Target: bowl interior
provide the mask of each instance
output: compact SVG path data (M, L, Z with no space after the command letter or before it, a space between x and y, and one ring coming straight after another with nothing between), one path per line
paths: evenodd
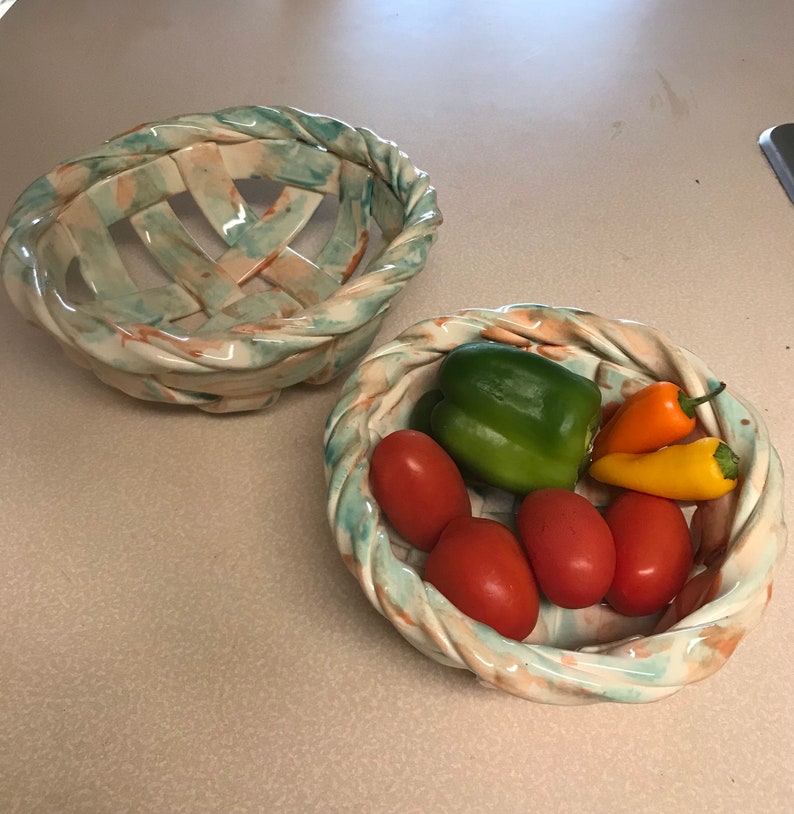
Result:
M643 617L628 617L616 612L603 602L584 609L562 609L542 597L539 622L525 642L571 649L596 646L635 636L645 636L657 631L666 611ZM411 426L413 409L420 397L436 386L436 378L441 358L424 365L407 370L399 385L383 395L382 409L372 416L370 427L372 442L369 453L380 439L395 430ZM557 349L553 354L558 362L568 368L597 382L602 392L602 406L607 415L615 405L618 393L621 400L650 381L631 370L571 349ZM521 501L521 497L487 485L469 482L467 486L474 515L494 519L516 531L515 516ZM404 540L383 515L381 521L387 529L392 552L397 559L413 568L422 576L427 555ZM620 491L585 476L577 484L576 491L586 497L599 508L605 508ZM696 506L682 504L682 508L690 523ZM714 567L719 568L724 553L709 562ZM701 562L695 568L693 575L704 571L705 567ZM693 610L706 600L702 596L691 609Z

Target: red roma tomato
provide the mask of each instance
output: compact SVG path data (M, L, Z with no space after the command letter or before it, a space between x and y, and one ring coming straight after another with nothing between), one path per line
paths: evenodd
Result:
M564 488L544 488L530 493L524 498L518 512L517 521L519 536L526 550L538 584L550 601L564 608L583 608L601 602L613 581L616 559L615 546L607 523L595 507L585 497Z
M664 608L683 588L693 564L693 552L690 533L686 519L676 501L637 492L628 491L621 494L606 511L605 519L612 532L617 554L615 576L605 600L617 611L628 616L640 616L654 613Z
M539 611L538 591L531 569L518 540L508 528L495 520L473 517L459 517L449 523L442 533L437 544L427 558L424 579L433 585L461 611L473 619L488 625L502 635L519 641L527 637L535 627Z
M471 516L471 503L464 481L455 463L445 450L426 433L406 429L396 431L383 438L374 449L370 464L370 482L373 493L381 508L400 535L416 547L429 552L436 543L439 535L449 521L458 516Z

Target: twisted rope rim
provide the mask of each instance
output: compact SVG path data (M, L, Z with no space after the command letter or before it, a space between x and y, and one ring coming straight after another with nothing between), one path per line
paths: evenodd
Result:
M782 508L782 467L761 417L751 405L726 393L701 414L706 432L720 435L743 457L744 473L739 487L725 500L710 505L701 536L702 584L689 607L670 606L653 632L576 649L510 641L463 615L420 576L418 570L395 556L387 525L369 489L368 455L380 436L406 423L416 383L459 343L484 338L540 350L595 378L606 392L627 373L639 381L672 380L696 393L712 387L717 378L702 361L649 326L633 322L606 319L586 312L538 305L512 305L496 310L474 309L416 324L391 342L368 354L344 385L339 401L328 417L325 436L328 515L340 553L370 601L413 646L438 662L470 670L483 682L529 700L558 704L580 704L607 701L642 703L666 697L720 669L746 633L758 623L769 600L774 570L786 548L786 531ZM727 545L722 548L721 525L727 528Z

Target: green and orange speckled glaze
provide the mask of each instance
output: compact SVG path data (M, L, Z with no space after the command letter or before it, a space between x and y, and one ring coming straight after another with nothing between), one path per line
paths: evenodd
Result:
M725 663L745 634L758 623L771 595L773 573L786 548L781 463L755 408L727 392L699 411L703 431L723 438L741 457L740 486L723 499L689 507L697 562L687 587L667 610L650 617L624 618L603 604L580 610L562 610L544 601L538 625L526 642L511 641L465 616L421 578L424 556L399 539L381 513L369 487L369 456L378 439L408 423L413 404L433 383L439 363L450 349L465 342L484 339L516 345L548 356L599 383L606 408L653 380L671 380L693 395L710 391L718 380L700 360L650 327L634 322L609 320L583 311L535 305L514 305L495 310L468 310L416 324L393 341L369 353L347 381L326 425L325 450L329 517L341 555L369 599L417 649L441 663L471 670L484 683L532 701L570 705L605 701L640 703L661 699L713 673ZM512 524L516 499L497 490L470 490L475 513ZM585 477L576 488L602 506L614 493Z
M362 128L354 128L337 120L285 107L242 107L145 124L61 165L32 184L17 201L0 236L0 271L11 299L24 316L53 335L74 360L92 369L101 380L138 398L197 406L215 412L255 409L271 404L283 388L299 382L325 383L369 348L392 298L422 269L442 218L429 179L395 145ZM130 223L161 273L157 284L143 284L123 262L110 228L121 222ZM328 194L339 199L334 231L312 258L289 247ZM225 248L218 255L201 246L180 220L168 200L188 191ZM235 181L254 177L285 185L274 204L260 217L244 199ZM383 244L365 267L361 263L376 226ZM86 296L75 298L69 281L75 267Z

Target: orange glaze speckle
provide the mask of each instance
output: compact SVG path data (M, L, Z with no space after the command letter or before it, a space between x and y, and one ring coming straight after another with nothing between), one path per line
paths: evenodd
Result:
M482 330L481 335L484 339L521 347L532 345L532 341L507 329L495 326L491 326Z
M537 348L537 353L553 361L562 362L567 358L568 354L567 349L563 347L555 345L539 345Z
M134 175L129 175L121 174L116 181L116 202L118 209L122 212L128 211L134 199L137 189L137 185Z
M367 249L369 238L369 230L364 230L359 238L358 246L355 252L352 256L342 275L342 282L346 281L351 276L358 266Z
M384 609L388 609L389 618L393 620L412 627L416 627L417 623L404 609L400 608L395 609L394 605L389 603L388 596L384 588L380 584L376 584L375 587L376 594L381 605Z

